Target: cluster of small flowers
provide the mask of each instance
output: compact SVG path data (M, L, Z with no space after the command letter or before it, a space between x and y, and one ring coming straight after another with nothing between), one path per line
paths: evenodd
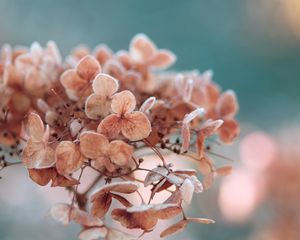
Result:
M55 42L48 42L46 48L42 48L38 43L33 43L30 49L22 48L13 50L8 46L3 47L0 65L1 81L1 110L0 140L1 144L14 147L28 170L30 178L38 184L44 186L50 183L52 187L67 187L73 195L71 203L55 205L50 211L51 216L65 224L74 221L84 228L79 235L79 239L133 239L135 238L108 226L103 220L111 206L112 200L117 200L123 207L112 209L111 216L125 227L131 229L140 229L145 233L152 231L160 219L170 219L182 213L182 219L162 232L160 237L164 237L184 229L189 222L214 223L211 219L186 217L182 206L183 202L190 204L194 192L198 193L210 187L217 175L228 175L232 166L217 167L209 154L219 155L211 151L211 144L231 143L239 133L239 123L234 119L239 107L233 90L222 92L212 80L212 71L207 71L202 74L196 71L178 73L174 72L166 73L160 72L175 63L176 56L166 49L158 49L148 37L140 33L132 39L128 51L119 51L114 53L105 45L99 45L93 52L83 45L75 48L63 63ZM83 194L77 190L82 174L87 167L93 169L99 176ZM175 169L169 154L175 155L183 161L191 160L197 164L202 175L202 184L198 178L196 169ZM153 160L147 157L149 152L162 163L157 166L143 167L144 162ZM152 201L156 194L163 191L169 193L169 197L154 205ZM128 196L135 193L141 197L140 206L133 206ZM143 187L150 187L149 196L142 196L138 190ZM138 171L147 172L146 177L142 180L135 177ZM92 195L89 191L100 185ZM2 162L9 165L3 154ZM150 198L145 202L144 197Z

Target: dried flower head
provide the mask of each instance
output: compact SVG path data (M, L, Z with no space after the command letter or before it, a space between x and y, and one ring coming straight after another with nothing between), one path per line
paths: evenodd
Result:
M3 47L0 63L1 84L0 143L12 146L16 157L20 156L32 180L42 186L48 185L64 187L71 192L72 199L69 204L57 204L50 211L50 216L66 225L72 220L83 227L78 237L85 240L103 238L108 240L136 238L111 227L105 220L111 215L111 219L119 222L124 228L139 229L142 235L152 231L160 220L172 219L178 215L183 218L162 232L161 237L167 236L184 229L188 224L193 222L206 224L214 222L210 219L186 217L183 206L191 204L195 194L203 192L211 186L215 177L229 174L232 166L217 167L213 160L213 156L223 157L217 152L219 141L230 144L239 133L239 125L235 118L238 108L236 96L231 90L222 93L220 87L213 82L211 70L201 74L197 71L177 73L165 73L161 71L172 65L177 58L170 50L160 49L144 34L138 34L131 41L128 51L120 50L115 53L103 44L90 51L88 47L78 45L63 62L54 42L49 42L45 49L35 42L29 49L13 50L8 46ZM175 156L189 169L179 169L173 161ZM86 174L86 168L94 171L98 176L94 180ZM4 167L16 164L3 158L0 165ZM87 181L91 182L85 190L78 186ZM160 192L166 193L164 198L157 198ZM14 129L14 132L4 132L4 129ZM202 181L199 180L197 168L202 176ZM122 206L115 205L113 201Z

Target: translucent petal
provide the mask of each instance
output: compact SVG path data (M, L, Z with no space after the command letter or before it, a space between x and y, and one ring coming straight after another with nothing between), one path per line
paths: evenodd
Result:
M150 122L145 114L141 112L136 111L126 115L126 120L123 121L122 128L122 134L128 139L132 141L135 141L143 139L148 137L151 131L151 126Z
M89 81L95 78L95 77L101 70L100 64L98 62L95 58L89 55L88 55L83 58L82 58L76 67L76 70L79 76Z
M104 96L96 94L92 94L86 99L85 108L85 112L88 118L93 119L97 119L105 117L110 113L111 109L111 101Z
M93 81L92 88L93 86L93 90L96 94L101 95L106 97L110 97L112 95L117 92L119 86L117 80L109 75L100 73L96 77Z
M101 121L97 128L97 132L103 134L110 139L116 138L119 134L121 130L123 121L115 114L111 114Z
M159 50L148 63L152 68L164 69L170 67L176 60L176 56L171 52L167 50Z
M136 105L136 101L135 97L130 91L126 90L123 91L114 95L112 99L112 102L111 107L113 112L118 114L121 115L132 112L135 109Z

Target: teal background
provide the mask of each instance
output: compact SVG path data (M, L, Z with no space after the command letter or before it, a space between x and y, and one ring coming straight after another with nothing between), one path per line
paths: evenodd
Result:
M85 43L92 47L99 43L107 43L114 50L127 48L131 37L139 32L145 32L159 47L171 49L179 58L173 69L179 70L198 69L202 71L213 68L215 81L225 89L232 88L237 92L241 109L238 118L245 125L271 133L287 125L299 122L300 84L300 38L292 30L282 10L282 0L208 0L189 0L185 1L165 0L140 1L136 0L102 1L56 0L0 0L0 45L5 43L27 45L36 40L43 44L50 39L55 40L65 56L76 44ZM78 228L72 227L67 229L49 221L46 227L44 222L34 220L34 229L25 222L27 218L33 219L43 213L44 204L36 200L28 207L13 208L0 200L0 240L27 239L73 239ZM252 232L253 224L232 225L221 220L218 224L210 226L194 226L190 227L185 239L245 239ZM25 214L29 212L34 212L33 216ZM0 195L3 182L0 181Z

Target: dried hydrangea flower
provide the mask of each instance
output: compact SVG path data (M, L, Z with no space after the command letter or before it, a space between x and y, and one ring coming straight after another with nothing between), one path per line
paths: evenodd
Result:
M112 77L106 74L101 74L100 72L93 81L92 85L93 91L94 93L87 98L85 105L85 112L88 117L92 119L99 119L99 118L107 116L111 111L111 101L112 97L117 91L119 86L118 85L118 81Z
M80 136L80 150L84 156L95 161L93 163L96 168L100 169L104 166L108 171L113 172L118 167L127 165L130 160L133 153L133 149L131 146L120 140L116 140L109 142L107 138L103 135L98 133L92 132L83 132Z
M81 59L74 69L70 69L65 71L61 76L60 80L62 85L63 85L66 90L66 92L70 99L74 100L78 100L78 98L84 95L86 95L86 92L90 91L90 82L95 78L97 74L101 72L101 67L97 60L93 57L88 55Z
M114 113L115 114L111 114L101 121L98 127L97 131L104 134L109 138L114 138L118 136L120 132L124 135L123 136L132 141L140 140L146 138L150 134L151 130L151 125L146 115L139 111L134 111L136 104L136 100L133 94L129 91L126 90L121 92L114 95L111 104L111 108Z
M17 157L21 154L21 158L32 181L42 186L63 187L69 191L72 197L69 204L58 204L51 209L50 216L66 225L72 221L82 226L79 239L92 239L103 238L107 240L124 239L128 240L137 238L110 227L108 223L101 221L111 215L112 219L119 222L125 228L141 230L142 235L152 231L160 220L171 219L177 216L183 217L162 232L160 236L164 237L182 230L192 222L207 224L214 222L209 219L187 217L183 206L191 204L195 194L200 193L212 186L216 176L224 176L230 174L232 167L228 165L218 166L214 161L213 156L226 158L217 152L219 143L231 143L239 133L239 124L235 118L238 108L236 96L231 90L222 93L221 89L212 79L212 71L208 70L201 74L197 71L167 73L162 71L173 64L176 59L175 55L168 50L160 49L144 34L138 34L132 40L128 50L111 51L107 45L98 45L92 52L89 47L81 45L76 48L62 61L57 47L54 42L49 42L44 49L36 42L28 49L14 49L7 45L2 48L0 60L0 85L1 101L0 124L0 143L5 144L10 156ZM190 167L188 160L196 163L199 169L179 168L173 158L181 159L180 164ZM0 163L1 168L17 164L1 156ZM86 172L88 168L95 173L95 178ZM152 160L160 160L159 164L154 165ZM198 170L202 176L202 181L198 177ZM135 197L139 197L139 202L133 201ZM113 201L121 205L116 207ZM157 197L162 192L162 198Z

